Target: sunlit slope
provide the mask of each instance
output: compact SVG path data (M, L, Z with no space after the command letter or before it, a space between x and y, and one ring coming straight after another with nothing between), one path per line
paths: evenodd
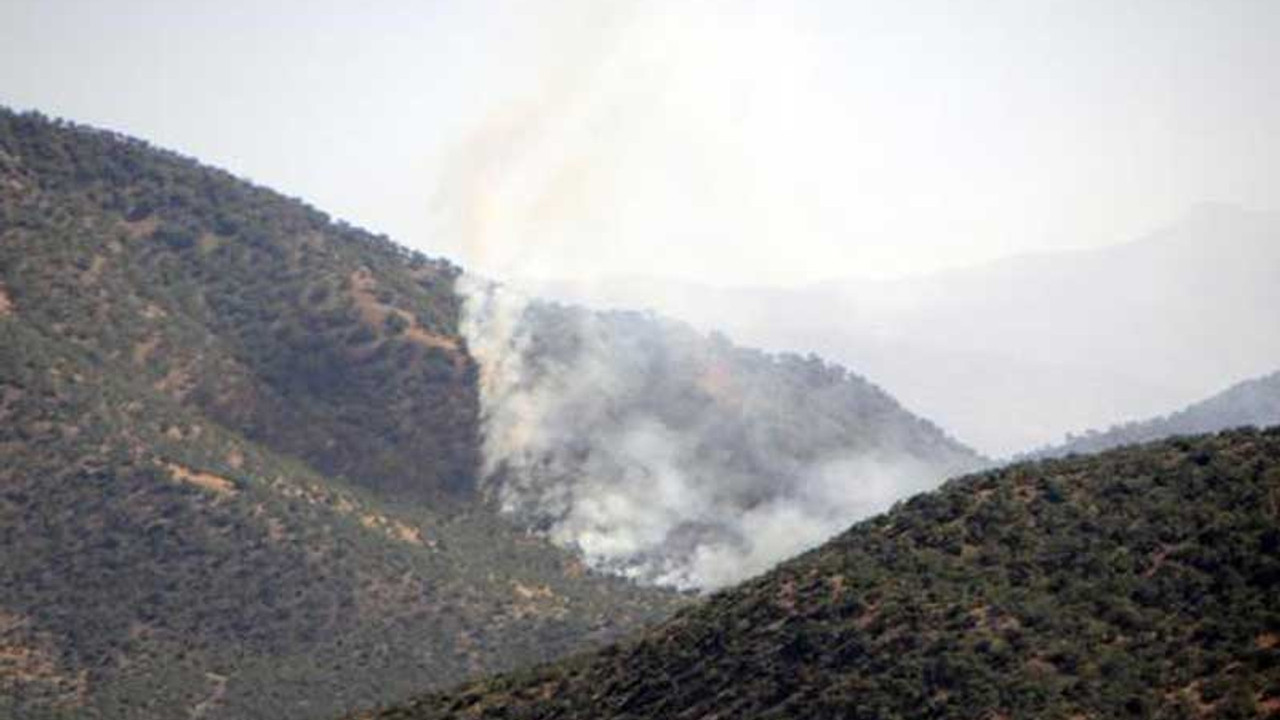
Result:
M1280 429L1231 432L1119 449L1097 456L1017 465L951 481L942 490L915 498L760 578L716 596L660 627L612 648L539 669L482 682L447 694L428 696L369 717L422 720L441 718L1022 718L1251 718L1280 716L1280 453Z

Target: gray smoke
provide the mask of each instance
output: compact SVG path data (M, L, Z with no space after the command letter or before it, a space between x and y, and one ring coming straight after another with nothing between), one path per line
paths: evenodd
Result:
M778 358L733 347L724 338L703 336L683 325L641 313L599 313L534 301L517 291L464 277L459 284L466 300L463 332L480 366L485 490L503 510L558 544L579 551L591 567L652 583L705 590L736 582L816 544L900 498L932 487L949 471L972 465L973 457L941 440L936 429L903 413L891 399L864 381L814 359Z

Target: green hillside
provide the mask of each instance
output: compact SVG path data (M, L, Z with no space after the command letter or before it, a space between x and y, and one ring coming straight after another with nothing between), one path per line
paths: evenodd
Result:
M1096 456L1020 464L951 481L940 491L917 497L762 577L720 594L639 637L594 654L432 695L371 716L386 720L584 718L875 718L1280 718L1280 449L1280 429L1236 431L1120 449Z
M500 479L485 471L479 361L463 334L459 268L329 218L304 204L132 138L0 109L0 717L203 718L328 717L597 646L668 617L692 597L591 571L592 563L549 532L545 507L515 514L496 497L504 483L578 482L597 466L565 466L567 473L548 478L507 465ZM666 321L601 318L599 335L642 370L640 391L609 396L608 417L669 424L667 436L704 438L684 452L735 485L704 496L709 510L731 518L798 492L774 471L835 453L893 449L893 460L970 468L979 458L857 375L814 359L774 358L680 329L648 335ZM529 361L545 365L575 342L572 323L559 322ZM622 456L614 479L644 499L650 476ZM536 450L577 459L594 450L589 435ZM684 548L720 527L684 522L671 531ZM744 534L721 533L734 548Z
M666 616L685 599L586 572L578 559L510 525L476 500L472 486L477 462L475 367L457 334L456 268L329 219L305 205L134 140L0 111L0 639L0 717L212 718L323 717L482 673L547 660Z

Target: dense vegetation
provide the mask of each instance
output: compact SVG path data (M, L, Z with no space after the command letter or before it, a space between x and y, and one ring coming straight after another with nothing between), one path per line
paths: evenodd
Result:
M1247 426L1264 427L1280 423L1280 370L1268 375L1241 382L1220 393L1166 416L1116 425L1104 431L1088 431L1082 434L1069 436L1064 443L1030 453L1026 458L1060 457L1075 453L1091 453L1128 444L1147 442L1172 436L1200 434Z
M448 718L875 718L1280 718L1280 429L1237 431L1114 450L1101 455L1019 464L951 481L940 491L917 497L763 576L686 610L659 628L600 652L423 698L369 717L396 720Z
M457 333L456 268L329 219L303 205L178 156L114 135L0 110L0 717L323 717L493 670L555 657L668 615L683 599L586 572L574 557L512 527L473 498L477 459L475 367Z
M231 718L329 716L605 643L691 603L683 595L593 573L575 556L511 521L481 491L480 368L460 330L459 268L339 222L297 201L124 136L0 110L0 717ZM794 422L805 388L836 388L819 401L824 443L855 447L905 439L905 446L969 464L976 456L863 381L815 360L767 359L702 337L693 341L732 360L726 376L789 395L788 412L750 430L763 446L804 449L813 429ZM686 404L706 403L718 390L687 377L670 379L662 391ZM765 459L757 453L732 459L747 468Z
M93 359L124 361L130 372L145 374L167 395L260 443L307 459L316 469L410 498L437 501L472 478L475 463L473 366L455 337L459 300L451 290L457 267L410 253L384 239L329 220L323 213L172 154L112 134L59 126L32 115L0 114L0 183L2 207L4 290L18 322L93 353Z

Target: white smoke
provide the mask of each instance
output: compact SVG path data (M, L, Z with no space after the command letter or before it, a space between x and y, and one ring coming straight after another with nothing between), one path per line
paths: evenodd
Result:
M638 333L618 332L618 326L600 315L536 303L518 291L463 276L458 288L466 299L462 330L480 367L485 492L507 512L560 545L580 552L590 566L646 582L707 590L736 582L827 539L853 522L942 480L942 469L890 449L828 446L814 458L786 450L790 431L796 448L807 447L809 435L823 437L839 433L821 426L826 420L818 402L811 417L801 417L777 386L726 387L715 378L714 340L667 330L659 319L636 314ZM654 389L666 382L681 388L688 372L688 391L716 398L712 406ZM655 371L680 377L655 379Z
M739 536L746 539L745 544L703 544L681 571L676 584L704 588L722 587L763 572L781 561L818 545L842 531L854 522L886 510L897 500L931 489L942 479L938 468L902 457L851 456L826 460L809 469L799 486L790 494L776 498L736 516Z

